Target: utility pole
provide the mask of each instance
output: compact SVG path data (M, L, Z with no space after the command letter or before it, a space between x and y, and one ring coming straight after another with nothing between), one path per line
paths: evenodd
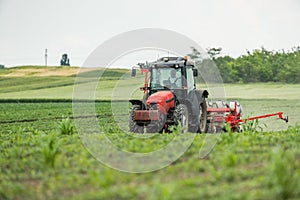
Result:
M47 52L47 47L45 50L45 65L47 68L47 55L48 57Z

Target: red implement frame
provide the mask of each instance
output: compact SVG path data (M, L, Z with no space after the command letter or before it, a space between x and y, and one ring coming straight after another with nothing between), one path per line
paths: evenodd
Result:
M284 117L283 116L283 112L279 112L270 114L261 115L247 118L243 119L240 119L240 114L237 113L237 110L236 103L235 103L233 111L229 108L207 108L207 111L208 115L211 115L212 113L217 114L222 114L229 113L225 115L214 115L212 120L214 121L212 122L225 122L231 126L231 130L234 132L239 125L240 123L244 123L248 121L253 120L271 117L274 116L278 116L278 119L284 120L287 124L288 120L288 116Z
M144 82L144 86L139 88L141 89L140 90L144 91L145 94L147 92L148 82L148 75L149 71L148 68L139 67L135 66L136 67L132 67L132 69L138 70L142 73L141 74L145 73Z
M140 69L141 73L145 73L144 83L144 87L139 88L144 91L145 94L147 92L147 88L148 84L147 85L148 79L148 74L149 70L147 69L142 69L144 68Z

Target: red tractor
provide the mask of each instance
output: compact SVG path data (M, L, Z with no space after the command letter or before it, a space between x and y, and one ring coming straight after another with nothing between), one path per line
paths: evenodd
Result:
M197 90L194 77L198 76L198 72L193 62L187 60L187 57L163 57L152 63L140 64L139 70L145 74L144 86L140 89L144 91L144 96L142 100L130 100L132 105L129 117L129 128L130 132L143 133L146 128L146 132L153 133L157 132L168 131L171 125L180 126L182 132L207 132L208 128L207 119L207 107L206 98L209 96L207 90ZM132 68L132 76L136 76L136 68Z
M225 123L230 125L232 132L240 131L240 124L252 120L274 116L278 116L278 118L288 122L288 117L284 117L282 112L241 119L242 106L237 101L233 101L228 104L222 101L206 102L208 95L208 90L196 90L195 77L198 77L198 71L193 62L188 60L187 57L163 57L154 62L144 64L140 62L139 66L132 69L132 76L136 76L136 72L137 68L145 75L144 86L140 88L144 92L144 96L142 100L129 100L132 105L129 117L129 132L144 133L145 129L147 133L154 133L163 131L168 132L171 125L180 126L182 132L193 132L204 133L209 132L214 133L223 131Z

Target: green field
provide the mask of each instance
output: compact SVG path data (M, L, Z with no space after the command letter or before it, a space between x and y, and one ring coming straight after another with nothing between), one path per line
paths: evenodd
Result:
M189 149L176 161L163 169L153 172L141 174L134 174L122 172L112 169L100 163L88 152L80 139L74 126L71 100L75 75L63 76L39 76L35 73L27 72L19 76L8 76L13 73L18 74L18 68L0 71L0 199L300 199L300 152L299 148L300 140L300 120L298 116L300 109L300 85L284 85L271 83L267 84L225 85L226 97L230 99L238 99L243 106L244 117L281 111L288 115L290 119L289 124L272 118L260 121L259 125L263 127L265 132L252 131L235 134L225 133L219 135L217 144L211 153L202 160L199 156L199 151L207 135L203 134L188 134L195 139ZM97 119L105 134L95 135L100 139L107 136L118 148L131 152L148 152L159 149L176 137L176 133L150 135L148 139L138 138L123 133L118 127L114 120L110 101L95 103ZM109 100L114 86L125 71L121 70L110 70L105 72L96 91L96 100ZM97 71L85 73L84 78L77 83L87 87L94 82ZM124 88L131 87L135 81L125 81L120 83ZM57 68L55 70L70 70Z
M85 72L77 80L75 74L68 76L37 76L36 70L42 70L46 67L23 67L0 70L0 101L19 100L56 100L72 100L74 88L83 89L82 93L86 92L95 84L95 100L113 100L127 99L131 98L127 91L135 90L133 96L137 98L142 98L142 93L137 89L143 85L143 76L134 79L130 77L130 71L126 70L114 69L106 70L99 81L98 78L103 69ZM246 117L282 111L289 116L290 124L279 123L273 118L262 120L267 126L264 130L271 131L285 130L288 125L294 125L300 120L297 114L300 113L300 84L261 83L255 84L224 84L225 97L230 100L239 100L243 108L243 116ZM48 71L62 71L58 74L68 73L72 68L49 67ZM210 90L203 84L199 84L197 88L204 88ZM77 81L75 87L73 81ZM20 71L24 72L21 75ZM114 90L115 86L118 89Z

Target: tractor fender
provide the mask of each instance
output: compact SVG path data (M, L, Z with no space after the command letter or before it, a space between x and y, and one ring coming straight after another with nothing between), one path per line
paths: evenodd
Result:
M208 98L209 93L208 92L207 90L195 90L196 94L198 98L199 102L202 102L202 100Z
M190 103L189 107L190 105L192 115L198 115L200 111L200 109L199 105L206 100L204 99L208 97L208 91L206 90L192 90L189 94L189 98L188 98L190 102Z
M140 105L142 108L143 109L147 108L146 107L144 103L142 102L144 101L134 99L133 100L129 100L129 102L133 105Z

